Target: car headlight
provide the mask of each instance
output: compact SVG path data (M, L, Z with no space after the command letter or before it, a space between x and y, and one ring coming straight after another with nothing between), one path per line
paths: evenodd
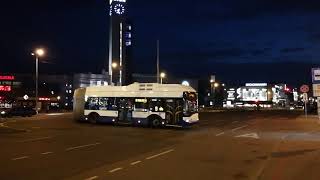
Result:
M3 115L7 113L5 111L1 111L2 116Z

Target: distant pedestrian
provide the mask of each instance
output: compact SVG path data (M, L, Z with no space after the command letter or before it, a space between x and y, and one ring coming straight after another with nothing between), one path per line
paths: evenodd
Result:
M260 104L259 100L255 100L256 108L257 111L261 110L260 109Z
M49 103L46 107L46 113L49 113L50 108Z

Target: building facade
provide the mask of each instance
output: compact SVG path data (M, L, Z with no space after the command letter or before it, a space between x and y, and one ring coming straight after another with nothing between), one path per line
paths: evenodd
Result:
M56 75L40 74L39 77L39 84L38 89L39 93L38 98L38 107L41 107L42 110L55 109L72 109L73 93L72 76L66 75ZM31 74L21 74L11 73L13 74L0 75L0 108L10 108L13 106L26 106L35 107L36 98L35 95L35 75Z

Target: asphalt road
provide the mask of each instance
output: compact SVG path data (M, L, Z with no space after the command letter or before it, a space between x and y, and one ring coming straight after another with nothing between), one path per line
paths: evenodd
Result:
M29 118L0 119L0 180L57 179L105 179L118 180L129 179L150 180L211 179L236 179L270 179L275 180L290 179L301 179L316 180L320 179L320 126L316 117L311 117L307 119L298 112L282 111L263 111L259 112L213 112L200 114L201 122L192 128L183 130L175 129L155 129L128 127L116 127L105 125L94 125L73 122L71 114L45 114Z

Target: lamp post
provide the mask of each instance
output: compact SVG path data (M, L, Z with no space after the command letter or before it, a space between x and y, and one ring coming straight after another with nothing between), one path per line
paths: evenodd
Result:
M118 66L119 65L115 62L114 61L111 65L112 69L111 68L110 79L110 84L113 85L113 69L116 69Z
M210 79L210 89L211 101L213 98L212 104L213 102L213 107L216 103L216 96L217 98L216 93L216 87L217 89L220 85L219 83L215 82L215 79ZM211 106L211 103L210 104Z
M38 113L38 105L37 107L38 103L38 83L39 67L39 58L43 56L45 53L44 49L40 48L36 49L33 53L30 54L33 56L35 56L36 64L36 68L35 66L36 70L36 78L35 82L36 80L35 85L36 83L35 92L35 97L36 99L35 104L37 115Z
M163 80L166 76L166 74L162 72L161 74L160 72L160 83L163 84Z

